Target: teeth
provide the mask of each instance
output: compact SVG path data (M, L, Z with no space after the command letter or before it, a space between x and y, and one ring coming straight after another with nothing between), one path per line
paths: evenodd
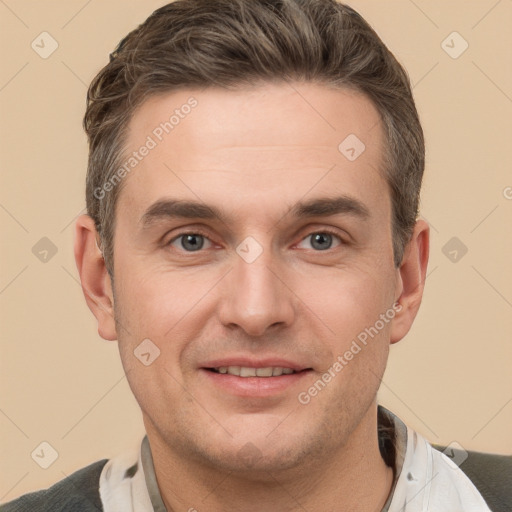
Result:
M231 375L240 376L240 373L241 367L237 366L229 366L227 369L227 373Z
M271 367L267 367L265 368L257 368L256 371L256 376L261 377L271 377L273 373L273 371Z
M277 367L270 367L256 368L250 367L230 366L228 367L222 367L214 368L215 371L222 374L228 374L241 377L268 377L286 375L290 374L295 373L293 369L289 368Z
M240 369L240 376L243 377L255 377L256 375L256 368L242 367Z

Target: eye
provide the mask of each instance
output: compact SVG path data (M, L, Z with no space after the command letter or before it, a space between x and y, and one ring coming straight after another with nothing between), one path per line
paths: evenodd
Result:
M310 246L317 251L322 251L326 250L331 249L336 238L338 242L337 246L341 245L343 241L339 236L333 233L326 231L318 231L310 234L303 239L298 245L299 248L304 248L308 249L310 247L301 247L301 244L311 239Z
M184 250L187 252L196 252L204 248L207 248L211 246L211 241L205 236L201 234L197 233L183 233L172 239L168 244L178 249Z

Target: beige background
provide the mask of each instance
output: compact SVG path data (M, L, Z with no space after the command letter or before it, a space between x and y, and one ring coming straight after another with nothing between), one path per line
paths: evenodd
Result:
M46 486L92 461L113 456L143 435L140 412L124 378L115 343L99 339L94 319L85 305L72 253L73 219L83 210L87 147L81 124L87 86L119 40L164 1L0 0L2 65L0 70L1 146L2 184L0 191L0 222L3 234L0 297L2 328L0 398L1 479L0 501L6 501L30 490ZM512 391L510 366L512 361L512 239L512 149L511 0L401 0L385 1L356 0L350 3L366 17L409 71L428 142L428 158L421 213L432 225L431 257L424 302L412 332L393 349L379 399L431 441L445 444L455 441L467 449L504 453L512 453ZM30 46L42 31L48 31L60 46L48 59L42 59ZM59 453L57 460L45 471L30 456L44 440ZM470 44L457 60L449 56L440 44L455 30ZM47 236L59 251L44 264L32 252L32 247ZM443 254L443 247L454 236L469 249L456 263ZM463 42L452 37L447 43L457 52Z

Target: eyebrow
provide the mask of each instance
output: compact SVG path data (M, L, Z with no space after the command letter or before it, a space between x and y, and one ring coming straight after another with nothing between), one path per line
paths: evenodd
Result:
M145 228L163 219L178 218L183 218L216 219L225 222L225 216L216 208L200 202L186 200L170 199L163 199L155 202L147 209L141 218L141 225Z
M140 221L144 229L161 220L176 218L199 219L212 219L227 223L228 219L218 208L201 202L168 198L154 202L143 214ZM292 206L288 213L297 219L312 217L342 214L353 216L362 220L367 220L370 216L370 212L366 205L356 198L344 195L332 198L319 198L306 201L301 201Z
M370 216L370 212L366 205L359 200L349 196L340 196L332 198L324 198L314 199L309 201L297 203L291 210L291 215L298 218L318 216L328 216L340 214L346 214L358 217L363 220L367 220Z

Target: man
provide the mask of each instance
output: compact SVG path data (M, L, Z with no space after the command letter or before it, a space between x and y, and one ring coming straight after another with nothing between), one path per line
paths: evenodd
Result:
M424 140L406 73L367 23L353 9L331 0L179 0L160 9L122 41L90 87L84 124L90 144L87 190L87 213L76 222L75 255L87 304L97 319L100 336L117 341L129 384L141 408L147 436L133 453L93 464L47 490L22 497L1 510L210 511L490 511L473 482L453 462L388 411L377 405L376 396L391 345L406 336L420 307L428 260L429 226L417 218L424 159Z

